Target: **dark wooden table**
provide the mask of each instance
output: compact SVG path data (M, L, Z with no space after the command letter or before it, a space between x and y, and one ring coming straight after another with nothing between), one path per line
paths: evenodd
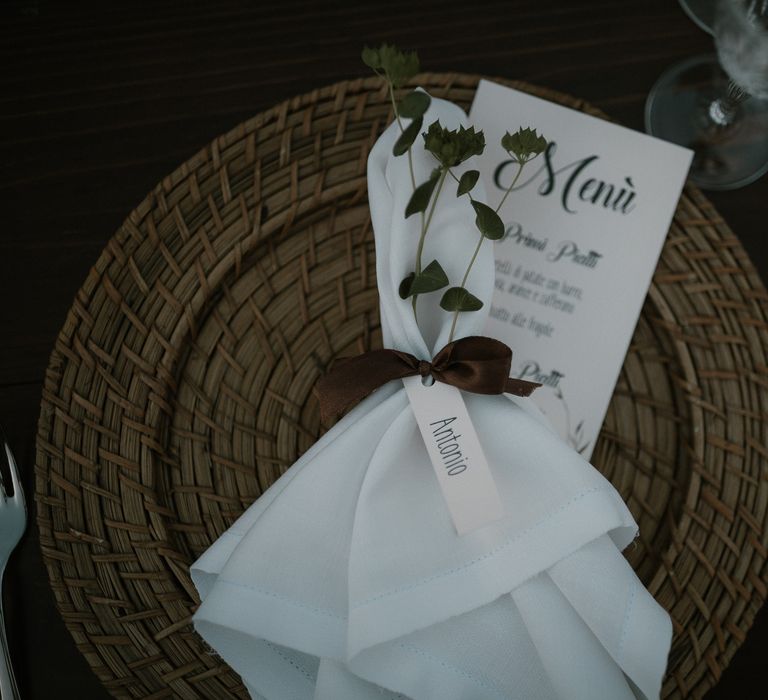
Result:
M362 44L386 40L419 50L425 69L482 73L522 79L585 98L627 125L641 130L644 99L657 77L671 64L690 55L712 51L712 40L686 17L675 0L512 0L459 2L398 0L316 2L297 0L263 3L234 0L175 2L26 2L0 4L0 203L0 416L24 472L31 517L35 426L47 357L74 295L102 248L130 211L159 180L214 137L282 99L339 80L367 74L358 57ZM107 696L74 645L55 608L32 521L22 545L11 562L5 599L11 642L23 695L28 698L102 698ZM740 191L712 194L712 200L740 238L763 276L768 280L768 260L764 217L768 177ZM748 638L710 698L754 697L755 682L764 678L768 617L764 608Z

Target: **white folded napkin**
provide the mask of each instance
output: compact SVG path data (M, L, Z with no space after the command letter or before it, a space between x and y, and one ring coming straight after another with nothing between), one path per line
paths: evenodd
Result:
M355 700L407 698L414 700L615 700L658 697L671 639L670 619L639 581L621 553L637 533L636 523L612 485L552 432L529 398L463 394L504 504L505 518L460 537L456 534L401 381L384 385L345 416L276 482L192 567L192 577L203 601L194 618L195 628L243 678L252 695L270 700ZM384 345L428 359L447 342L452 315L438 309L439 293L419 297L418 326L409 303L398 296L398 283L414 268L419 220L402 216L412 191L407 158L390 155L399 131L396 124L389 127L374 146L368 162L369 199L375 236ZM444 190L426 240L424 264L437 257L452 281L460 279L477 240L473 211L466 199ZM461 313L456 338L482 333L495 279L492 243L484 244L466 287L486 304L481 312ZM433 99L423 124L438 120L450 129L465 123L465 114L452 103ZM436 164L419 137L412 151L417 183L425 181Z

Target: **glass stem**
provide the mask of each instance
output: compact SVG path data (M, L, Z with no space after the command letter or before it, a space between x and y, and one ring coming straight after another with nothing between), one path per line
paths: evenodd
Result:
M718 129L724 129L732 126L737 119L740 104L748 98L749 94L739 86L735 82L731 80L724 95L712 101L709 105L707 111L707 116L710 123Z

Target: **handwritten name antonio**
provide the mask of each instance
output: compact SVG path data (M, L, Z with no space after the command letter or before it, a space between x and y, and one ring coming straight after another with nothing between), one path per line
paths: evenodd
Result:
M456 417L450 417L429 423L433 427L432 434L437 448L440 454L443 466L449 476L456 476L467 470L467 462L461 450L460 442L461 434L456 434L450 425L457 420Z
M548 196L559 191L561 205L566 212L573 214L577 212L576 206L579 201L598 206L625 215L630 213L635 207L636 192L631 177L624 177L622 184L611 183L591 176L588 171L599 159L599 155L591 155L559 167L555 165L556 142L550 142L544 153L544 160L541 166L531 177L517 185L514 190L522 189L539 181L538 192L541 196ZM495 169L493 178L495 186L504 191L508 190L511 173L507 174L508 166L516 164L516 160L510 159L501 162Z

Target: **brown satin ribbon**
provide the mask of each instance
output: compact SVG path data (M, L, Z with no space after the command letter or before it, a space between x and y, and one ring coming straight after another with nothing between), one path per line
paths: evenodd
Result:
M420 360L409 353L390 349L368 351L358 356L339 360L329 373L320 378L315 389L320 401L321 420L325 422L345 412L355 404L389 381L417 375L431 376L436 380L472 393L491 395L506 393L526 397L541 384L509 377L513 351L503 342L488 337L470 336L451 342L441 349L431 361Z

